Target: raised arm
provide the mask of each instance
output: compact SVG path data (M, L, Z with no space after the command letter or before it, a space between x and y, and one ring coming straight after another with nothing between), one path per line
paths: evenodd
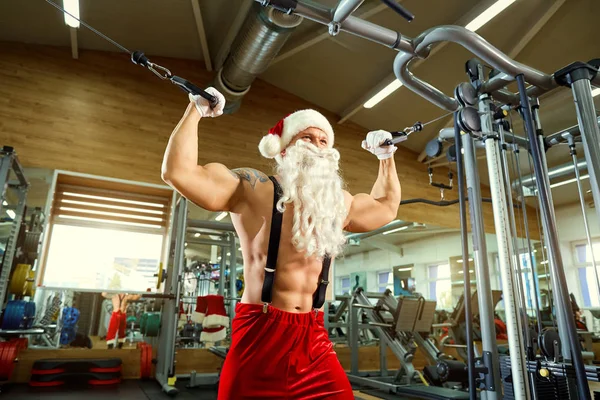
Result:
M385 139L392 138L390 133L383 131L369 132L366 140L362 147L378 156L380 160L378 176L370 194L362 193L351 196L351 199L346 228L350 232L367 232L381 227L391 222L396 218L401 198L401 188L393 156L396 146L383 147L379 146Z
M216 117L221 115L225 102L223 96L212 87L206 90L220 99L218 105L212 110L207 101L196 96L191 97L191 102L188 106L182 118L171 135L164 155L162 167L162 179L182 195L202 208L212 211L231 211L242 197L243 186L238 176L223 165L218 163L211 163L204 165L198 165L198 127L200 120L204 117Z

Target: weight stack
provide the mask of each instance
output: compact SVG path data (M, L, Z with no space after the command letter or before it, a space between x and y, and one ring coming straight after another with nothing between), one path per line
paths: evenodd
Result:
M557 376L553 374L548 378L543 378L536 373L535 383L536 387L535 389L540 399L548 400L552 399L556 400L567 399L569 398L569 393L566 378ZM500 367L502 380L504 388L504 400L515 400L512 382L511 367L510 357L504 356L500 358ZM536 364L533 362L528 362L529 372L537 372L537 369L532 371L532 366Z
M49 359L39 360L34 363L31 374L29 385L35 387L45 387L67 385L87 384L96 386L101 385L110 385L120 383L122 374L122 363L121 359L114 358L110 359L74 359L70 360L62 359Z

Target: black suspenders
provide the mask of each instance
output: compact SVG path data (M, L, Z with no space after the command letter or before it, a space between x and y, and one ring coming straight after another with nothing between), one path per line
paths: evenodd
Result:
M263 308L263 312L267 312L268 305L272 302L272 290L275 277L275 271L277 262L281 233L283 214L277 210L277 203L281 197L282 190L278 182L272 175L268 177L273 183L274 187L274 191L272 211L272 217L267 257L265 269L265 275L262 289L261 300L264 304ZM317 289L313 296L313 309L318 310L322 307L325 301L325 297L328 283L328 278L331 261L330 257L324 257L322 271Z

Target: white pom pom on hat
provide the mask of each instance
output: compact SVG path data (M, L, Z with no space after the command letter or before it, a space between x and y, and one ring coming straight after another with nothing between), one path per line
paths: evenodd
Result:
M327 118L317 111L310 109L305 109L294 112L278 122L274 127L269 130L269 133L262 138L259 144L259 150L262 156L266 158L276 158L288 145L295 135L308 128L312 127L317 128L325 132L328 137L328 147L331 148L334 142L334 134L333 129Z

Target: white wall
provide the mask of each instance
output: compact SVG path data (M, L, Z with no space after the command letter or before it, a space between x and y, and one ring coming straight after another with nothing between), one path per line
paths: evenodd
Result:
M461 256L461 247L460 232L436 235L397 246L402 250L403 255L384 250L374 250L356 254L336 260L335 276L346 276L353 272L367 271L367 291L377 291L377 272L386 270L390 271L397 266L409 264L414 264L413 276L416 280L416 290L425 296L429 297L428 272L427 267L434 264L447 263L450 257ZM496 235L486 234L486 240L490 270L490 273L494 273L496 268L495 255L497 251ZM499 287L497 279L492 279L492 290ZM364 239L363 243L367 243L369 239Z
M586 241L586 238L580 204L576 203L556 209L556 217L558 229L558 236L560 244L560 249L569 291L574 294L580 306L583 306L583 301L581 287L577 269L574 265L575 261L573 253L573 242L582 241ZM598 220L595 208L586 207L586 214L592 238L598 238L600 235Z

